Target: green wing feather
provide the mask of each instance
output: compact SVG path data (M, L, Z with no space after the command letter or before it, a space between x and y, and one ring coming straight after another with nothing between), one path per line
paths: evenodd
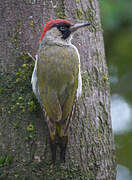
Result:
M59 122L59 121L63 123L69 115L72 110L72 108L76 92L78 81L78 72L79 66L78 57L75 49L71 47L67 46L66 47L56 46L47 46L42 48L38 61L37 67L38 85L39 85L41 101L43 105L47 115L51 121L55 122Z

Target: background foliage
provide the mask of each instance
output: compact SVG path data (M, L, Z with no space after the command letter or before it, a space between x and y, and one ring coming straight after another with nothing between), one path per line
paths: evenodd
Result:
M132 150L132 142L129 140L132 139L132 81L131 83L132 75L132 0L100 0L100 4L101 16L104 33L106 57L109 68L110 77L111 85L111 110L112 115L113 129L115 133L116 147L117 152L118 170L119 170L117 178L118 179L122 180L122 178L127 179L127 180L131 179L132 169L132 158L131 154ZM129 168L125 171L125 175L120 173L124 170L120 167Z

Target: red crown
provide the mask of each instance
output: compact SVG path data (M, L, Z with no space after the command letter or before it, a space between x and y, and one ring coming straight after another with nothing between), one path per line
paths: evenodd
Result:
M52 26L53 28L53 25L60 23L71 24L70 21L63 19L54 19L49 21L48 21L46 25L45 25L42 33L40 39L41 41L43 39L47 31L51 29Z

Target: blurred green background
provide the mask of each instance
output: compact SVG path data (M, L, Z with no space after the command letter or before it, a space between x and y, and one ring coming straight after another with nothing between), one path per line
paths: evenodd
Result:
M104 32L105 48L107 64L108 64L110 77L111 87L111 107L112 125L115 137L116 149L116 154L118 166L117 167L117 180L132 180L132 0L99 0L100 6L102 24Z

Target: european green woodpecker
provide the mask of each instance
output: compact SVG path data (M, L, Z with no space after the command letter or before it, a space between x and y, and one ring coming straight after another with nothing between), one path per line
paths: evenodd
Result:
M46 120L48 125L50 136L50 141L52 156L52 160L54 164L56 160L56 150L58 145L60 148L60 161L65 163L65 158L66 150L68 139L68 132L73 115L75 104L78 99L81 95L82 87L82 83L80 65L80 57L79 53L77 49L71 42L72 36L75 31L80 28L91 24L89 22L77 24L72 24L70 21L62 19L55 19L47 22L43 30L42 34L40 38L40 45L36 59L31 81L33 91L40 103L44 111Z

